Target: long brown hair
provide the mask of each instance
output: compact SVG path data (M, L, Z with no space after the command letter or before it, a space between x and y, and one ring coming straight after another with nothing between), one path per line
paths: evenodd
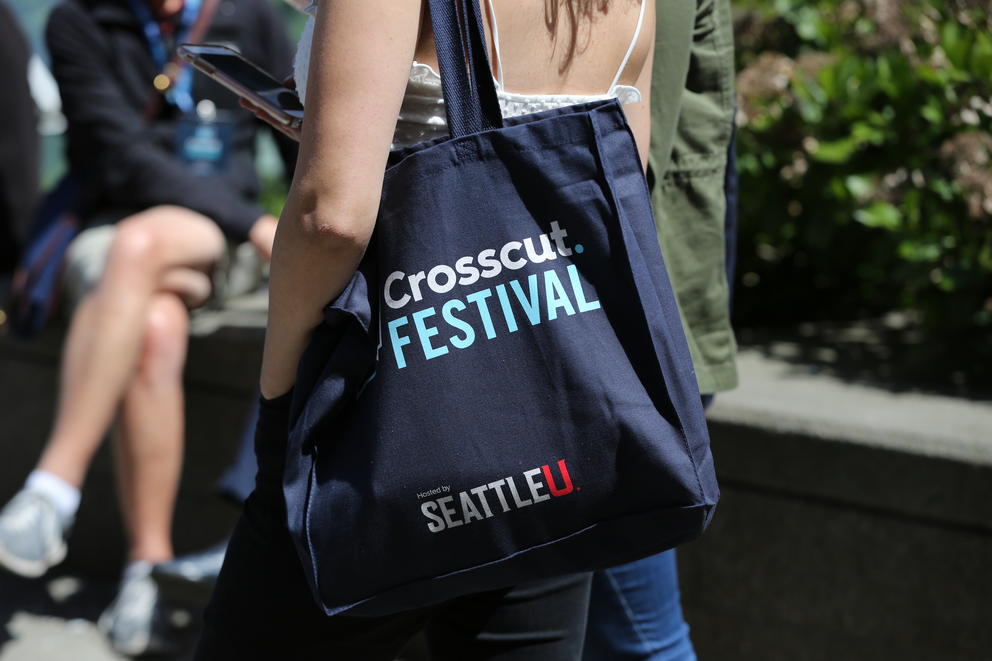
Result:
M544 0L544 13L545 25L554 40L556 51L558 45L560 24L563 13L567 22L567 39L566 46L559 61L559 73L563 73L569 68L576 53L581 51L582 47L580 43L580 25L584 25L586 29L584 41L588 41L591 28L597 14L607 14L609 10L610 0Z

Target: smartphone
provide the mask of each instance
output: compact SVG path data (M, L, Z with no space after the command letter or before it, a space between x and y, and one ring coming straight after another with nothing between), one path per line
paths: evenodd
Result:
M181 44L177 50L180 57L202 72L233 92L251 102L283 125L297 129L302 125L303 107L296 92L286 87L272 76L232 49L224 46L216 45L207 45Z

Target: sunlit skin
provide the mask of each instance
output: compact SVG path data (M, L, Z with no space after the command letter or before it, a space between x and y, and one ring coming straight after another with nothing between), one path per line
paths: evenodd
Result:
M184 6L185 0L146 0L146 4L155 15L161 18L166 18L176 14L182 10Z

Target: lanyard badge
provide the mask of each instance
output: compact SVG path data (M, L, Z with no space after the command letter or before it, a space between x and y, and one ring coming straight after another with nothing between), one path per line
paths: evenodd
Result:
M165 96L166 100L176 106L184 113L191 113L194 109L192 90L193 74L189 67L175 65L170 61L169 50L166 46L160 26L143 0L130 0L130 4L141 25L153 59L160 72L153 81L154 87ZM180 43L185 40L200 10L202 0L186 0L182 12L174 43Z
M218 117L219 112L210 100L201 100L197 105L195 113L184 115L176 121L176 148L177 156L187 167L188 171L197 176L213 176L223 174L228 168L234 129L233 124Z
M160 72L153 80L153 84L166 100L181 111L181 116L175 120L175 141L176 155L187 167L190 172L198 176L213 176L221 174L226 170L233 136L233 127L230 122L220 119L213 103L208 100L202 100L196 105L192 95L193 72L190 67L181 65L170 58L172 48L187 39L201 9L202 0L186 0L173 38L168 46L160 26L143 0L130 0L134 12L141 24L152 57Z

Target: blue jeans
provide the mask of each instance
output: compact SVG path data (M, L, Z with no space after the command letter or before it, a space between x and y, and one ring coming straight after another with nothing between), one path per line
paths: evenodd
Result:
M622 566L596 572L593 579L583 661L695 661L696 657L689 635L689 629L682 615L674 549Z

